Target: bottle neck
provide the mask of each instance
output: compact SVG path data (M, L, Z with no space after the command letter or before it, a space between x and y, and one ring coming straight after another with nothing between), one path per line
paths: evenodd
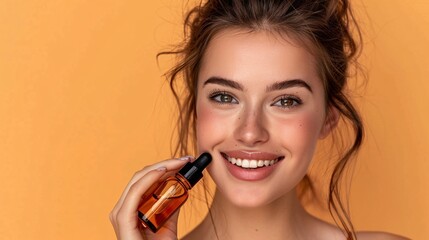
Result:
M185 187L189 190L193 187L185 177L182 176L184 175L182 175L178 173L177 172L176 176L180 182L182 182Z

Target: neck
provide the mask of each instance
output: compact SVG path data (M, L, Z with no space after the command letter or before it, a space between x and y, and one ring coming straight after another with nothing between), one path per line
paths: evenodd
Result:
M294 191L266 205L256 208L245 208L234 205L225 198L220 192L216 191L211 210L211 217L209 214L200 226L208 234L212 236L206 239L226 239L230 240L241 239L266 239L266 236L270 236L270 239L301 239L305 235L304 229L308 229L308 225L312 217L309 215L301 205Z

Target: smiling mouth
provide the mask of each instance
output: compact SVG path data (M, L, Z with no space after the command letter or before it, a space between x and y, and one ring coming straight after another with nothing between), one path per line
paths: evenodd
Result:
M244 159L231 157L224 153L221 153L225 160L232 164L245 169L254 169L272 166L284 159L284 156L281 156L274 159L268 159L264 160L260 159Z

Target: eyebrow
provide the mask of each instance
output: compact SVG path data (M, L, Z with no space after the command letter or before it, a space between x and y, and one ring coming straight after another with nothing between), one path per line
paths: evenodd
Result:
M311 92L312 92L312 88L304 81L300 79L294 79L290 80L286 80L279 82L277 82L267 87L266 90L267 92L285 89L293 87L303 87L307 89ZM239 90L244 90L244 87L239 83L235 81L227 79L220 77L210 77L203 83L203 87L204 86L208 84L216 84L233 88Z
M298 79L293 79L289 80L285 80L280 82L277 82L267 87L266 90L267 92L271 91L280 90L293 87L303 87L310 91L312 94L312 89L304 80Z
M242 91L244 88L241 84L232 80L230 80L220 77L211 77L205 81L203 85L205 86L207 84L216 84L233 88Z

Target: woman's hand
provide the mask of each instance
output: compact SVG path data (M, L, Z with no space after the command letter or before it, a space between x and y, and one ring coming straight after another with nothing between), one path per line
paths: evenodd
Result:
M161 229L155 234L150 230L143 227L137 215L138 209L141 203L141 197L149 188L161 178L175 173L189 161L193 158L191 157L182 157L184 158L166 160L144 167L141 171L136 172L126 187L120 198L114 207L110 214L110 220L114 228L118 240L119 239L129 240L156 239L162 239L164 240L177 239L177 229L178 211L167 221Z

